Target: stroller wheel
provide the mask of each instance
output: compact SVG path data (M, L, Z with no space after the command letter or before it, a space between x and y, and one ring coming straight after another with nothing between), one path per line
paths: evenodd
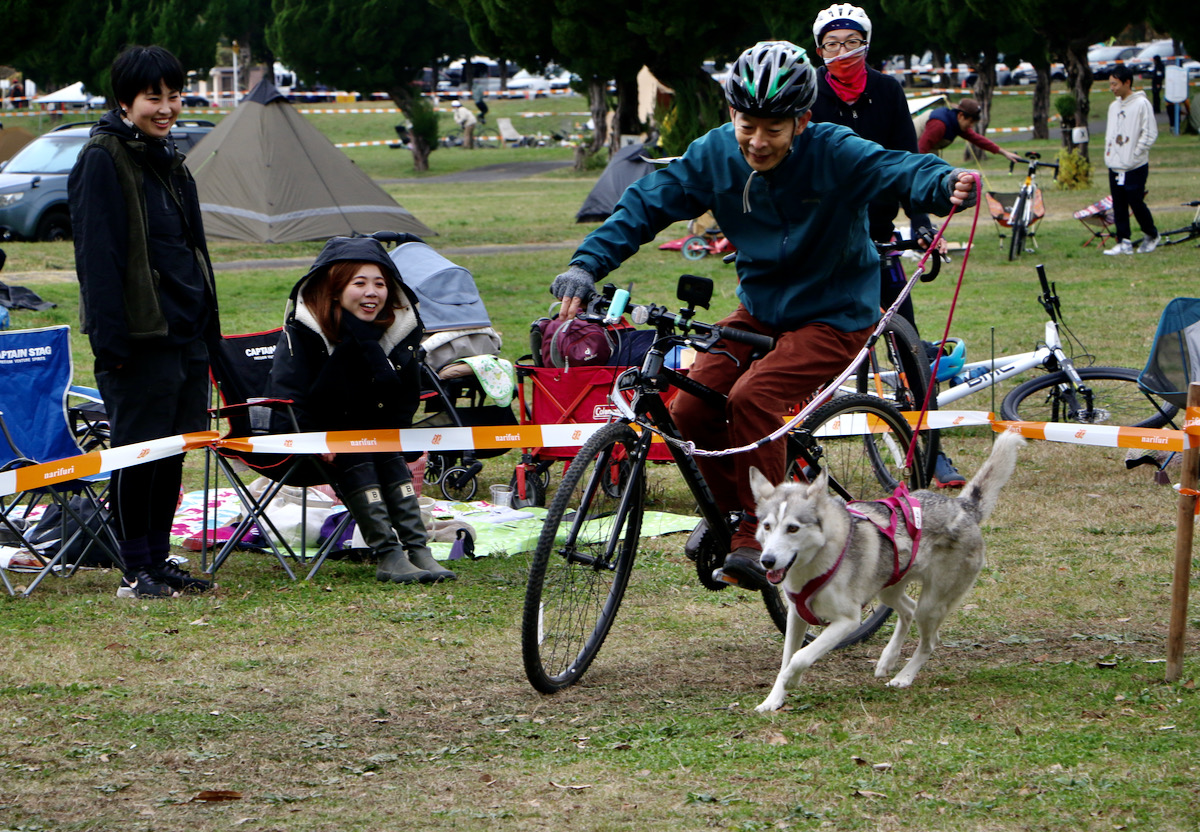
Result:
M516 472L510 480L510 486L513 491L512 508L544 507L546 499L546 486L542 477L532 473L527 473L525 480L525 497L521 498Z
M440 489L444 497L448 500L458 502L468 502L476 496L478 489L478 478L476 474L469 472L467 468L460 466L455 466L444 471L439 480Z

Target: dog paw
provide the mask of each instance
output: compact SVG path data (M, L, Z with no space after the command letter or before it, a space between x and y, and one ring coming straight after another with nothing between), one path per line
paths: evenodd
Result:
M903 678L898 676L887 683L887 686L897 688L907 688L912 684L912 680Z
M784 703L784 698L770 696L754 709L760 713L769 713L778 710Z

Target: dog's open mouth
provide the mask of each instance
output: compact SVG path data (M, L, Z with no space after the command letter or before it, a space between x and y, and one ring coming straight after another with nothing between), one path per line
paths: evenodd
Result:
M786 575L786 569L774 569L766 571L766 576L768 581L773 584L776 585L780 584L784 579Z

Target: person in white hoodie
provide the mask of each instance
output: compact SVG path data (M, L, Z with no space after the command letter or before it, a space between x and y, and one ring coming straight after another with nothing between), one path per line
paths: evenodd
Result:
M1110 89L1116 97L1108 112L1105 142L1105 163L1109 170L1109 179L1118 244L1103 253L1107 255L1135 254L1131 239L1130 210L1145 236L1136 251L1140 253L1151 253L1161 241L1151 213L1145 202L1150 147L1157 139L1157 127L1151 103L1144 92L1132 90L1133 72L1126 66L1113 67L1109 80Z

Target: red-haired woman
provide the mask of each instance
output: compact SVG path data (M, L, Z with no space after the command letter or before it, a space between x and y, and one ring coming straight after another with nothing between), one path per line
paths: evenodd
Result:
M331 239L291 293L285 327L275 354L271 375L271 396L293 400L295 415L301 431L363 430L409 427L419 404L420 374L418 350L423 331L415 294L406 285L381 244L371 237ZM441 566L431 555L408 465L401 453L352 453L325 456L334 469L336 482L368 546L378 555L377 579L401 583L454 580L455 574ZM276 432L291 432L295 429L279 414L272 425Z

